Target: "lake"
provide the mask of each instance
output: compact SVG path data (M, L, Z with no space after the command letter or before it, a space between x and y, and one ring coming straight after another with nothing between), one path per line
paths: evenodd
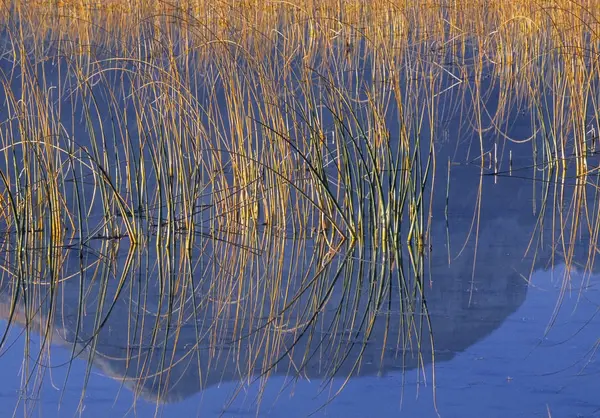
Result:
M597 67L593 11L583 6L564 16L562 9L477 8L460 10L377 4L371 11L357 3L299 8L283 3L206 6L155 4L37 4L32 14L17 1L4 11L1 33L0 184L0 365L6 373L0 385L0 408L15 415L53 417L155 416L366 417L591 417L600 416L600 402L595 395L599 272L595 262L598 236ZM582 39L591 46L572 51L566 41ZM562 26L576 14L582 26Z

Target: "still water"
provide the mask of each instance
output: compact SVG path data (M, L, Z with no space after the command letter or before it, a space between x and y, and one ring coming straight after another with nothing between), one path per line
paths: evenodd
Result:
M451 359L436 364L436 402L439 414L444 417L548 417L550 412L552 417L600 417L600 402L597 395L596 384L600 370L596 356L597 335L594 331L599 325L598 309L600 305L599 276L591 276L585 290L575 286L565 299L560 312L552 328L546 331L559 294L562 268L558 266L553 272L539 270L534 273L524 302L515 312L504 318L497 328L462 351L449 353ZM86 417L125 416L177 416L186 417L227 416L304 417L308 416L353 417L436 417L431 381L424 382L415 372L389 372L382 375L353 378L331 403L324 405L340 383L326 384L317 379L291 381L283 377L272 377L264 388L258 414L257 409L258 384L245 386L230 406L225 407L238 386L234 383L223 383L175 404L157 407L155 403L135 398L120 382L106 376L100 370L92 370L81 414ZM39 402L32 416L67 417L77 415L81 386L86 370L86 362L80 359L74 362L61 404L59 389L66 376L66 367L60 365L69 362L70 350L54 346L51 356L51 364L59 366L50 370L38 395ZM3 376L0 393L2 411L12 411L21 386L19 377L23 358L23 337L16 328L10 333L14 343L2 355ZM468 321L495 322L495 318L472 318L461 325L469 327ZM579 283L582 275L574 273L572 281ZM425 374L431 379L431 368L427 365Z
M303 361L303 350L297 350L267 379L248 379L235 363L248 361L247 354L258 340L271 338L265 332L236 351L223 339L215 348L222 355L207 355L211 342L200 342L200 350L188 349L199 339L191 321L181 329L176 341L160 342L156 352L131 336L131 318L147 318L138 328L151 330L160 297L151 286L134 285L121 295L98 336L96 347L81 345L96 330L94 310L97 305L92 281L85 283L90 293L79 334L75 335L79 281L64 282L60 299L61 310L55 314L53 344L38 370L45 375L37 391L30 393L26 410L22 398L15 414L48 417L162 416L201 417L223 416L298 417L468 417L600 417L600 403L596 390L599 368L596 355L600 276L585 271L587 239L575 244L574 266L568 276L564 264L552 265L552 249L544 245L535 253L527 252L538 216L532 209L532 199L526 199L532 183L521 179L484 177L478 248L467 238L471 231L473 207L480 178L477 167L458 165L450 176L455 187L449 201L450 225L441 216L433 220L432 244L426 268L428 302L434 346L434 356L425 342L420 350L407 348L405 357L397 350L397 322L403 315L395 308L381 318L391 318L387 342L380 328L376 328L361 356L361 365L346 382L351 365L358 359L357 350L350 347L347 361L341 361L326 349L306 362L300 375L289 368ZM13 323L0 358L4 376L0 388L1 410L12 411L22 389L25 332ZM195 316L205 330L212 330L211 314L218 305L208 301ZM30 364L38 358L40 334L31 333ZM159 362L162 353L166 353L173 370L168 383L161 379L168 367ZM65 273L69 275L79 271L79 254L75 251ZM332 380L322 379L334 360L341 368ZM6 291L2 296L3 318L7 318L11 297ZM133 309L139 291L146 295L144 309ZM434 214L442 211L446 196L433 200ZM84 263L92 263L99 255L89 250L83 254ZM211 260L214 251L208 247L196 257ZM130 361L132 351L146 360L142 365ZM115 295L118 279L108 283L108 295ZM142 258L152 260L158 256L151 248ZM79 358L70 363L74 340ZM333 320L326 311L319 328ZM90 370L87 357L91 350L96 353ZM448 265L448 241L454 255ZM80 405L82 388L87 379L87 389ZM301 347L316 347L302 338ZM331 300L336 300L342 290L335 290ZM324 340L329 334L326 328L320 328ZM473 271L475 248L478 261ZM126 255L121 253L120 269Z
M0 313L3 335L12 317L0 355L0 409L2 416L81 417L308 417L600 417L596 347L598 334L599 278L593 262L595 231L577 230L569 271L563 263L564 237L570 237L567 208L577 186L571 182L546 189L535 173L531 144L499 140L496 135L465 135L464 120L455 117L445 122L444 134L435 137L435 194L423 197L429 233L423 268L423 292L426 305L407 305L396 264L375 251L368 238L361 249L333 255L326 265L312 262L320 244L317 239L267 241L269 245L245 248L209 239L199 239L187 260L176 250L149 245L133 252L126 241L108 244L94 237L82 247L61 248L60 277L70 278L58 285L50 303L43 285L31 282L22 286L39 291L33 322L23 299L15 298L15 285L5 278L0 285ZM94 146L89 131L111 128L110 109L126 109L127 95L114 98L99 94L95 104L101 117L86 123L78 106L59 115L64 126L71 126L81 148ZM149 147L129 152L120 136L103 145L102 154L120 178L125 155L143 160L154 158L153 135L134 125L126 133ZM367 337L361 316L373 303L369 289L382 277L389 277L386 304L370 310L373 329ZM515 110L505 134L519 139L533 135L528 116ZM491 159L500 147L499 176L494 176L478 162L479 146ZM52 91L64 70L60 63L41 63ZM99 203L90 204L87 223L102 222L104 214ZM391 109L388 126L394 140L399 138L400 125ZM498 93L488 80L488 108L498 107ZM75 214L75 189L64 187L64 197ZM3 87L19 96L20 78L14 77ZM127 116L135 124L135 104L129 104ZM119 88L129 93L134 82L122 81ZM154 189L158 180L149 175L145 188ZM1 120L9 120L8 110L2 108ZM283 278L285 285L270 285L276 278ZM336 176L333 164L323 172ZM18 165L0 168L18 172ZM426 139L430 133L425 127L420 133ZM591 194L595 188L577 185ZM320 122L334 122L330 114ZM40 332L52 343L42 343ZM13 69L5 62L5 74ZM14 160L24 157L16 150Z

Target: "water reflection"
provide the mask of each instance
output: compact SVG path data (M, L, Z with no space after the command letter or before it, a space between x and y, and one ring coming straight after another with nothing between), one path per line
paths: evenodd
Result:
M38 142L16 146L30 134L25 128L6 139L5 157L0 169L17 182L5 184L20 200L13 216L32 220L28 232L12 227L3 244L0 314L11 326L21 325L26 341L24 399L32 400L49 369L70 369L71 361L53 364L52 353L57 345L87 363L80 396L84 398L89 374L98 371L125 385L136 395L157 403L176 402L230 382L240 391L248 384L284 376L290 381L318 379L324 386L336 377L345 383L360 376L381 376L443 364L493 332L524 303L530 274L536 268L552 268L556 243L572 237L567 216L559 221L560 237L554 235L557 213L552 211L585 187L556 191L544 177L542 185L524 179L491 177L489 173L524 166L536 174L530 144L498 143L497 136L449 138L464 132L450 110L442 136L426 143L438 121L427 127L415 122L402 137L403 123L428 109L420 104L429 92L425 86L409 84L415 103L405 116L393 102L405 100L401 88L383 93L385 105L335 107L341 102L359 103L369 89L359 89L382 76L365 62L359 80L341 78L314 86L322 75L285 60L296 78L313 77L297 90L289 91L268 78L253 92L257 97L270 89L285 98L278 107L251 100L240 105L233 98L248 87L220 84L221 74L215 69L213 85L200 83L171 95L173 78L159 69L170 64L194 72L186 56L181 63L157 62L141 69L127 58L110 70L128 77L99 77L103 64L93 63L89 74L76 76L65 61L36 63L37 71L44 75L47 102L56 104L58 156L50 152L46 160L68 169L45 189L36 181L19 186L20 177L36 180L38 171L53 173L53 164L21 166L21 161L44 161ZM315 107L324 108L314 125L310 116L295 122L296 130L280 139L272 133L281 117ZM66 237L47 236L70 215L84 239L66 240L66 246L52 246ZM514 124L504 133L509 137L530 138L534 129L504 109ZM344 241L331 225L337 222L348 230L366 229L361 242ZM479 86L490 109L498 106L498 87L484 81ZM29 85L9 76L3 92L25 97ZM245 126L250 108L275 115ZM0 118L16 129L26 125L5 108ZM243 205L260 200L270 212L255 215ZM432 91L444 91L456 82L446 74ZM419 216L424 227L419 238L407 239ZM436 163L431 176L421 174L434 150ZM263 81L262 70L244 68L250 80ZM128 241L136 227L145 237L136 246ZM406 207L393 205L403 193L412 194ZM32 331L38 334L41 347L29 347ZM277 230L301 223L301 233ZM339 123L338 119L355 111L355 121ZM101 235L109 230L126 230L129 234ZM439 107L454 107L457 94ZM35 221L45 223L38 241ZM14 71L13 63L3 62L5 74ZM69 215L57 220L53 217L64 208ZM411 71L396 81L410 83ZM339 148L340 133L349 135ZM338 94L336 82L347 89Z
M524 193L529 184L507 178L495 185L492 177L484 180L485 197L480 208L481 217L476 246L472 214L476 207L479 178L476 167L458 166L452 170L451 184L456 185L449 201L450 223L439 217L433 218L431 246L425 260L424 286L428 316L421 304L410 299L399 283L399 270L386 271L388 264L345 244L336 254L328 255L328 247L317 239L300 241L285 239L245 246L205 236L199 239L191 253L178 245L163 248L152 245L134 248L125 240L91 240L83 248L58 249L50 255L55 259L55 271L41 271L38 279L19 284L4 273L1 296L1 317L32 329L90 363L95 369L123 383L141 397L158 402L176 402L222 382L248 382L261 377L284 375L302 379L379 375L448 360L497 329L525 300L529 274L534 266L533 255L525 256L537 219L531 209L531 200L519 199L502 206L508 196ZM46 266L47 248L28 252L27 258L35 265ZM535 265L546 266L551 252L537 252ZM433 203L436 213L446 204L441 192ZM382 295L373 282L384 279L388 284ZM50 278L63 279L51 287Z

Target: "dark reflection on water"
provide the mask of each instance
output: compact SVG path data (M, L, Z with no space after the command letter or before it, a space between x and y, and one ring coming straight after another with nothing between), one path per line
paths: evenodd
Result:
M596 290L598 279L596 275L580 301L574 292L565 302L565 308L547 337L542 337L560 290L558 279L564 270L559 265L552 280L550 272L535 272L532 277L533 284L523 305L493 333L456 356L452 361L437 364L437 403L442 417L502 417L507 415L519 417L547 417L547 407L558 417L597 417L599 410L595 388L599 368L589 348L594 346L596 338L593 332L576 332L573 328L598 326L597 306L600 301ZM417 373L409 372L403 380L401 373L395 372L382 376L366 376L351 380L337 398L315 416L340 416L356 418L386 416L412 416L435 417L430 386L417 385ZM273 376L263 389L260 417L305 417L322 406L330 395L330 387L336 389L342 383L335 381L318 397L321 380L300 379L291 383L282 376ZM100 373L91 374L83 417L104 417L107 412L114 416L154 416L156 404L138 400L135 409L130 409L134 399L130 391L120 389L121 383ZM73 416L79 400L81 383L86 369L86 361L76 360L58 413L59 387L66 374L65 366L52 370L52 378L44 380L37 416ZM210 388L186 400L161 407L163 416L218 416L237 386L235 381ZM223 415L228 417L255 416L260 385L250 383ZM10 340L17 342L3 356L3 371L11 377L19 372L23 356L23 338L16 338L16 327ZM10 411L14 406L14 395L20 386L18 378L4 379L0 391L0 406ZM67 362L71 351L57 347L53 348L52 361L55 365ZM579 281L582 277L575 273L574 280Z
M56 288L54 313L50 320L52 343L92 364L92 372L107 375L150 402L175 402L229 382L248 382L266 371L300 380L339 378L363 376L391 376L435 362L447 362L493 332L524 303L528 290L527 279L534 265L547 268L551 253L547 247L524 257L538 218L533 214L528 182L507 178L495 184L493 177L484 177L477 248L474 239L473 215L480 176L476 167L457 166L452 169L448 227L442 216L433 216L431 250L426 259L425 290L435 350L432 357L426 321L423 326L420 346L416 346L415 332L420 332L407 319L414 308L418 317L424 317L418 308L406 306L402 311L396 281L391 279L388 305L378 310L371 335L365 340L365 328L360 325L361 313L367 311L369 281L360 282L357 277L376 268L352 249L348 257L336 256L324 270L310 259L319 250L317 241L284 241L284 247L260 254L206 238L186 260L178 248L167 250L152 246L131 252L127 242L92 241L81 252L76 249L61 251L63 277L71 277ZM27 285L35 307L32 322L44 331L50 307L48 286ZM1 294L2 318L9 318L15 283L4 281ZM13 321L25 325L23 300L19 299ZM446 197L440 192L433 203L434 213L442 213ZM43 359L40 371L49 364L65 369L64 360L55 364L51 348L49 357ZM263 280L285 279L286 287L265 286ZM68 380L84 382L81 365ZM316 303L323 303L314 324L309 325ZM269 296L268 289L282 293L286 288L290 298ZM393 376L393 390L402 393L402 382ZM307 286L309 290L291 304L291 297ZM320 285L307 285L311 277L320 277ZM352 276L350 290L341 283ZM414 385L414 377L406 377L405 384ZM451 261L449 265L447 242L451 243ZM274 315L285 306L289 307L283 315ZM356 304L349 308L343 306L349 299ZM330 284L333 290L326 298L326 290ZM364 293L354 300L358 288ZM228 257L239 261L228 265ZM277 254L285 254L284 260L278 260ZM335 282L339 270L343 279ZM161 291L163 283L173 284ZM271 270L280 261L281 267ZM61 389L63 382L54 382Z

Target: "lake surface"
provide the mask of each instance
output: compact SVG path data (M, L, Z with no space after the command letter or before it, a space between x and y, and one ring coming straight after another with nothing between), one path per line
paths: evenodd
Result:
M560 265L554 272L536 271L532 276L532 284L522 305L502 321L497 328L462 351L450 353L453 358L436 364L436 401L439 413L444 417L475 417L484 416L547 417L549 409L555 417L594 417L600 415L600 407L595 388L600 368L595 354L597 339L593 330L599 324L598 311L600 296L598 290L599 276L592 276L585 289L575 288L570 292L552 329L546 332L559 294L561 269ZM431 380L417 386L418 372L412 371L405 374L394 372L352 379L336 399L321 410L331 393L341 383L325 384L318 379L290 381L284 377L272 377L263 390L259 416L280 417L305 417L312 413L318 416L378 417L383 416L436 416L433 403ZM238 384L231 382L212 387L179 403L157 407L155 403L140 399L132 406L136 398L120 383L94 369L90 377L82 416L103 417L108 413L114 416L219 416L255 416L259 385L246 385L230 407L224 408ZM46 417L73 416L77 411L82 381L86 370L86 361L76 360L73 364L66 391L59 408L60 393L57 389L65 379L65 366L54 368L45 380L39 395L39 403L32 415ZM2 355L2 366L5 374L0 391L3 410L12 410L20 385L19 374L23 358L23 339L16 328L10 334L15 343ZM52 349L52 365L69 362L70 350L57 347ZM573 280L578 283L582 276L574 274ZM428 365L425 374L431 377L431 370ZM470 326L466 322L457 326Z
M477 67L478 45L465 41L462 51L409 50L399 77L394 66L382 66L366 41L332 45L329 56L277 55L288 50L283 36L273 38L272 54L261 61L235 43L220 45L207 57L177 30L163 32L140 23L139 45L95 51L97 60L73 59L73 49L52 38L19 40L32 51L15 53L11 30L2 31L0 134L1 209L0 296L0 410L19 416L62 417L217 417L600 417L597 350L600 273L595 262L598 234L598 178L594 110L586 108L578 131L560 118L569 96L552 83L542 84L538 103L508 97L495 63ZM256 53L270 48L255 41Z
M189 324L181 328L176 341L159 342L155 353L149 345L140 351L128 323L137 321L139 328L153 330L156 309L161 298L155 287L129 284L105 322L93 349L83 344L96 328L97 282L84 280L89 297L78 335L75 335L79 290L79 280L64 282L59 299L61 308L54 316L54 343L43 360L43 379L33 396L37 402L28 404L26 413L36 416L105 416L108 410L113 416L263 416L276 417L335 416L368 417L391 416L471 417L531 416L598 417L600 409L594 385L599 371L596 354L600 275L583 273L586 257L585 239L577 247L569 284L564 290L565 264L552 265L550 248L544 246L534 255L524 256L538 218L531 208L532 199L511 197L528 195L531 182L517 178L484 178L485 199L482 204L476 269L473 273L474 245L471 240L448 265L446 242L459 249L470 234L479 168L459 165L452 170L453 193L449 203L450 220L448 238L444 219L433 220L433 238L426 271L429 314L434 338L435 397L431 351L425 341L420 350L407 348L405 357L394 342L399 335L394 326L402 315L393 302L389 313L381 312L381 319L392 319L388 332L374 331L362 355L350 347L348 358L342 361L327 350L308 360L299 376L289 366L302 363L304 350L299 350L292 361L284 360L277 371L267 379L236 381L244 374L226 354L232 352L232 342L215 347L226 356L194 359L195 350L189 348L197 341L197 331ZM1 385L2 409L12 409L20 392L25 335L22 327L12 324L1 359L7 377ZM107 287L107 301L115 294L129 248L124 244ZM208 303L195 316L207 333L213 328L207 316L219 305ZM64 275L79 274L79 251L72 249L68 255ZM134 362L127 366L129 348L150 361L142 366ZM85 265L102 258L94 248L82 252ZM331 380L322 378L333 362L340 362L340 372ZM2 296L3 316L7 315L12 298L5 287ZM170 363L174 365L170 381L155 381ZM31 356L37 355L40 344L39 334L31 336ZM138 256L147 261L159 259L156 250L148 249ZM212 259L216 250L206 247L196 257ZM351 365L360 357L361 365L344 384ZM132 307L140 298L138 292L145 296L145 306L141 311ZM78 359L70 362L73 341L78 341ZM162 353L175 354L164 366L159 362ZM323 314L319 327L333 321L328 314ZM82 385L88 380L81 409L79 405ZM243 342L236 358L243 363L240 354L250 348ZM95 354L91 370L87 356L92 350ZM127 276L135 278L144 261ZM433 205L444 205L444 194ZM25 412L22 399L17 414ZM271 335L264 332L254 343ZM554 312L564 289L559 311ZM311 252L312 245L303 245L304 251ZM42 309L37 316L47 319ZM387 354L382 362L381 349ZM328 328L320 328L326 337Z

